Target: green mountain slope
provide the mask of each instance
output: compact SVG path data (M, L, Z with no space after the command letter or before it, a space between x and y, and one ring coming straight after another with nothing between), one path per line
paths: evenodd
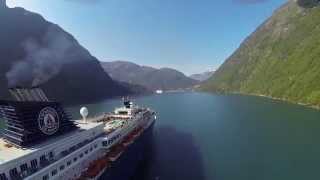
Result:
M273 16L264 23L250 36L244 41L236 52L230 57L226 61L207 82L202 85L201 88L208 91L233 92L260 95L264 95L284 99L289 101L303 103L311 105L320 105L320 13L319 0L303 0L297 1L291 0L274 12Z

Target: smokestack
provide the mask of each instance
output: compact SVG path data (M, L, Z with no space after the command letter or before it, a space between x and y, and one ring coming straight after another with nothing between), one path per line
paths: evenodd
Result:
M40 93L41 93L45 100L46 101L48 102L49 100L46 95L43 91L43 90L39 88Z
M16 88L9 88L9 91L12 96L13 96L16 101L24 102L26 101L33 102L31 101L45 102L49 102L49 100L45 94L42 89L34 87L29 89L30 88L24 88L18 87Z
M35 89L36 88L32 88L30 91L31 95L32 95L34 100L36 101L40 101L38 102L42 101L41 97L38 95Z
M37 94L39 98L40 96L41 101L45 101L48 102L49 101L45 94L44 93L40 88L34 88L34 90Z
M19 96L21 100L22 101L26 101L27 100L24 95L21 89L19 88L17 88L16 91Z
M20 91L23 96L25 101L30 101L30 99L25 89L26 88L21 88Z
M38 88L34 88L34 91L40 99L40 101L45 101L41 94L42 93L40 93Z
M25 88L23 88L22 91L28 102L29 101L33 101L33 99L30 93L29 94L29 90Z
M20 97L16 91L15 89L11 89L10 87L9 91L10 93L14 98L14 99L18 101L22 101Z

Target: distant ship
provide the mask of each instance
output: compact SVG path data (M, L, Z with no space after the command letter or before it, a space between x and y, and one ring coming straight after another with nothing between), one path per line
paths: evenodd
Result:
M0 137L0 180L17 180L21 179L34 180L43 180L66 179L70 180L95 179L118 180L127 179L133 175L139 162L144 158L144 154L148 144L151 140L153 127L156 117L156 112L148 108L142 108L135 105L130 100L124 100L124 106L116 109L112 112L93 118L87 118L88 111L85 107L80 110L83 120L71 120L71 116L66 112L60 103L49 101L47 97L41 89L37 88L28 89L24 88L18 88L14 89L10 89L10 93L15 97L15 101L0 101L0 113L5 120L5 127L2 137Z
M163 92L163 90L156 90L156 94L162 94Z

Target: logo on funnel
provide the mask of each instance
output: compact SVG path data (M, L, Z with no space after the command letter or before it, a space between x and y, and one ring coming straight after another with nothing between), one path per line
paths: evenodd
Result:
M46 107L41 110L39 114L38 121L39 128L44 134L48 135L52 135L58 131L59 129L59 116L57 112L54 108L48 107Z

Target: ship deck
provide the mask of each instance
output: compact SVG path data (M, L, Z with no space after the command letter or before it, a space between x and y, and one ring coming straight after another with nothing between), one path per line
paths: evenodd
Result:
M86 130L88 130L99 126L103 124L101 123L83 123L83 122L79 120L80 121L76 121L79 128L79 129L73 131L59 136L50 138L44 142L38 144L27 148L19 148L14 146L10 146L4 139L0 137L0 165L12 160L16 159L20 157L24 156L37 151L40 149L45 148L48 146L51 146L56 143L61 143L66 142L72 138L76 137L81 133Z

